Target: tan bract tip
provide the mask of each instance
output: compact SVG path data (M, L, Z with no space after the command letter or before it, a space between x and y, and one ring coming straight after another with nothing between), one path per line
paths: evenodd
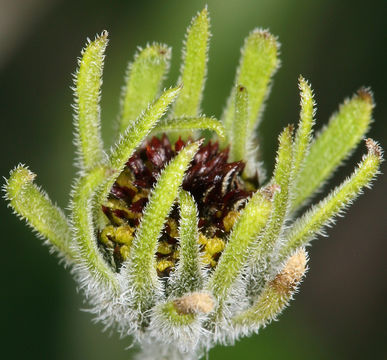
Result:
M201 12L202 15L207 15L209 11L208 12L208 8L207 3Z
M377 155L375 156L381 157L382 155L382 150L380 146L379 146L377 142L370 138L368 138L365 140L367 148L370 154Z
M284 294L288 293L294 289L304 275L306 269L307 257L305 250L301 249L290 258L285 266L281 272L274 279L271 284L278 292Z
M262 189L262 193L270 200L272 200L275 193L281 191L281 187L277 184L274 183L274 184L269 185Z
M28 182L33 182L37 176L36 174L27 169L26 170L26 171L24 175L25 175L25 181Z
M370 89L365 87L361 87L357 92L357 95L363 100L371 104L374 104L373 97L372 93Z
M187 314L200 313L207 314L213 310L215 304L213 299L210 294L206 293L195 292L177 299L173 302L176 310L180 314Z
M22 183L33 182L35 179L37 175L31 171L26 167L22 166L24 165L20 165L15 169L11 172L11 174L16 180L22 184Z
M266 29L260 29L255 32L257 35L267 39L272 37L271 33Z
M301 85L306 83L306 81L304 77L300 74L298 78L299 86L301 86Z

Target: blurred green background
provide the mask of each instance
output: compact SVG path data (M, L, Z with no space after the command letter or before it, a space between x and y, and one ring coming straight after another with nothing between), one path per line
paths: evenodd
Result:
M66 207L72 179L76 171L73 166L71 93L70 88L77 58L87 38L107 28L111 39L106 58L102 103L103 131L107 144L111 143L118 106L118 97L127 61L132 58L137 46L155 40L174 46L171 75L166 85L174 84L178 75L182 39L192 16L207 3L211 14L212 32L208 78L203 105L204 113L219 116L232 84L243 38L256 26L270 29L280 39L282 65L276 77L260 131L262 153L271 171L276 147L277 134L286 124L297 121L299 109L297 78L300 73L312 82L318 107L318 127L326 121L342 100L364 84L372 87L377 105L374 112L375 123L369 134L387 148L386 65L387 46L386 27L387 4L385 0L353 1L308 0L231 0L183 1L179 0L141 1L0 0L0 68L1 154L0 175L5 176L19 162L27 163L38 176L37 180L62 207ZM386 198L387 189L385 177L380 176L372 191L367 191L329 233L330 239L319 238L310 250L310 270L295 300L279 319L258 335L239 342L233 347L216 348L210 352L210 359L378 359L387 358L386 303L387 295L386 246ZM6 359L131 359L131 352L123 349L131 344L129 340L103 334L100 325L92 323L90 313L78 310L88 308L77 293L71 276L25 226L0 201L2 235L0 256L1 276L0 324L1 358ZM329 188L348 175L365 150L362 143L360 147L330 183Z

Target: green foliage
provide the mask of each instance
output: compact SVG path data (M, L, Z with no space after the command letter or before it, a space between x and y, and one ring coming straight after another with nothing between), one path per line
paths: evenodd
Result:
M180 219L180 227L179 231L180 239L180 255L179 264L171 279L171 292L173 296L181 296L187 293L196 291L201 289L204 281L202 271L200 264L200 257L198 241L199 232L198 227L197 208L194 200L188 192L181 190L179 194Z
M71 262L75 256L74 250L70 247L71 241L71 231L67 220L63 212L51 202L47 194L32 182L37 176L23 165L19 165L10 172L10 176L4 187L5 197L16 214L26 221L34 230L51 244L59 254L65 257L66 261Z
M127 269L128 273L128 277L131 281L132 292L134 293L134 308L141 308L142 311L147 311L154 301L154 295L157 291L158 285L157 275L155 267L154 256L156 252L157 242L164 224L165 219L171 208L177 196L179 188L183 180L184 173L193 157L198 149L200 143L194 143L185 147L165 169L160 176L154 189L150 197L149 203L144 212L143 217L132 246L129 262Z
M236 85L240 84L246 88L249 95L249 100L248 123L247 127L249 136L252 136L259 123L263 103L269 92L270 85L270 81L279 66L278 53L279 45L275 37L265 30L255 29L246 39L244 45L241 51L241 57L235 80L235 86L232 91L222 118L225 126L229 143L233 141L233 124L235 117L235 101L234 103Z
M265 230L265 233L259 245L260 246L266 247L265 252L269 253L279 235L285 221L289 207L290 197L290 187L292 180L291 174L292 174L293 159L292 152L293 144L292 140L293 130L292 126L288 126L281 134L279 138L279 144L273 178L272 182L274 186L279 186L279 191L274 195L273 210L268 225Z
M237 161L242 160L247 161L248 128L249 112L249 103L248 92L246 88L241 85L237 85L235 91L235 119L232 124L233 124L232 135L233 133L233 140L230 145L230 161Z
M181 89L179 86L165 91L154 103L147 108L132 125L127 127L126 131L120 135L118 141L112 149L109 158L109 164L111 175L107 177L103 184L98 191L98 202L103 204L113 184L123 169L127 161L136 149L150 132L155 125L165 113L167 111L168 107L175 99Z
M148 104L152 103L160 91L163 79L169 67L169 60L171 51L169 47L163 44L152 44L141 50L137 53L133 62L128 65L126 84L125 85L122 92L120 126L120 131L124 132L126 128L138 118L142 111L146 110Z
M312 137L312 128L314 124L314 114L315 110L314 108L313 93L311 88L304 78L300 76L299 81L299 86L301 93L301 106L300 119L297 131L295 136L293 170L296 177L293 180L294 184L296 184L298 179L299 173L305 162L305 158L309 152L310 144Z
M131 126L127 128L125 132L120 137L117 144L113 148L109 158L110 165L117 175L121 172L126 162L130 157L134 151L140 144L143 139L148 135L150 131L165 113L167 111L168 107L175 99L181 90L181 86L180 87L172 88L166 91L151 105L147 109Z
M372 139L366 140L368 151L353 174L321 201L296 218L296 213L323 185L364 136L371 121L373 102L370 91L363 89L344 103L318 135L313 137L315 106L311 86L300 76L301 108L297 129L293 137L293 125L287 126L280 135L274 172L269 182L258 186L253 176L260 171L253 151L255 134L272 77L279 65L278 42L267 30L254 30L245 41L234 85L221 122L212 117L201 114L200 105L205 81L209 32L209 16L206 8L193 19L187 33L179 86L160 92L163 79L169 67L170 49L165 45L153 44L140 51L128 67L126 82L123 90L119 135L110 151L104 150L100 132L100 99L104 54L107 43L107 32L102 33L83 50L75 80L75 134L80 172L74 183L68 217L50 201L47 195L33 183L35 175L22 164L13 170L3 189L10 207L58 252L72 268L74 274L98 319L108 327L115 326L125 335L131 335L153 358L163 356L173 359L194 359L217 343L228 344L245 335L256 332L279 314L289 302L305 272L307 257L304 247L334 221L377 175L382 159L382 150ZM170 152L177 153L155 176L152 190L136 188L136 193L144 190L147 203L135 224L109 225L114 231L125 230L125 256L116 251L122 249L104 231L109 220L103 211L107 202L117 200L111 187L122 177L134 175L125 173L128 159L146 143L150 135L166 132L170 139L189 138L182 149L172 141ZM167 237L176 248L176 265L168 276L162 278L157 267L158 246L163 240L171 212L175 214L176 235ZM217 162L228 150L218 153L216 161L208 161L206 152L217 152L217 144L197 153L204 140L198 139L198 132L201 128L215 132L223 148L229 148L229 162L242 161L219 168ZM203 215L200 201L208 201L207 195L220 184L221 196ZM208 188L198 188L204 195L198 200L184 188L187 181L203 182ZM202 248L215 241L223 247L213 251L210 263L206 262ZM239 191L246 195L229 209L225 206L227 196L233 196ZM232 171L244 164L246 168L242 176ZM189 167L197 178L184 177ZM203 228L201 221L213 221L208 228ZM123 258L118 266L114 259L117 255ZM103 247L105 242L113 244L110 248Z
M220 139L225 139L225 131L222 123L215 119L214 118L202 116L203 117L181 118L165 119L161 121L156 125L154 129L154 133L159 133L172 131L173 132L179 131L179 135L183 130L194 130L205 129L215 131Z
M102 78L104 55L108 40L107 39L108 34L105 30L100 36L96 37L95 41L89 43L82 53L82 57L79 61L79 68L75 78L75 85L74 89L75 93L75 112L76 142L79 159L79 167L83 170L87 171L92 169L103 160L103 144L100 132L100 95L102 83Z
M179 83L183 84L183 88L173 107L173 117L194 117L200 115L200 107L207 69L208 51L208 43L210 35L209 30L209 20L207 8L204 8L192 21L191 25L188 29L183 54L183 66L182 64Z
M177 118L188 117L197 117L201 113L200 108L207 70L208 52L208 45L210 36L209 27L209 16L206 6L192 21L190 26L187 31L183 52L183 60L180 72L179 84L183 84L183 88L173 107L171 117ZM187 136L190 132L182 132L183 137ZM171 138L174 139L174 133Z
M249 249L257 238L264 227L270 214L272 206L271 199L272 195L271 190L267 191L257 191L248 203L238 219L229 238L228 243L215 270L210 279L207 288L213 295L218 303L218 307L214 316L219 317L222 315L224 303L228 300L230 289L237 279L241 272L245 264Z
M278 316L291 299L298 284L305 273L307 258L305 251L301 249L291 257L278 273L274 279L266 283L258 298L253 305L232 318L233 325L237 327L242 332L249 334L264 326Z
M298 248L305 245L317 235L321 231L323 227L332 223L337 216L341 214L346 207L360 194L365 187L369 187L370 183L378 173L382 155L382 150L373 140L367 139L368 154L364 156L358 167L351 176L335 189L324 199L307 211L303 216L296 220L287 235L287 244L280 250L281 258L285 258Z
M76 261L80 264L84 265L90 271L91 275L96 281L100 281L105 285L112 288L116 291L118 290L118 282L113 271L109 265L104 259L102 254L97 247L96 234L93 222L93 204L92 200L97 186L101 184L106 175L107 168L102 167L98 167L78 180L74 187L72 195L72 202L71 206L74 241L77 249Z
M290 202L290 189L293 160L293 154L292 150L293 144L293 130L291 125L284 129L279 138L279 147L277 153L276 164L271 186L276 190L273 201L272 210L263 234L253 248L250 257L250 265L251 271L250 278L250 282L248 286L248 291L253 298L260 292L265 282L265 278L270 274L270 267L273 260L276 257L275 250L283 230L288 213Z
M361 89L350 99L345 101L340 107L338 113L333 115L330 120L328 125L318 134L315 140L312 144L309 153L304 161L304 166L299 176L299 180L295 188L297 189L294 200L293 207L295 209L301 205L306 199L311 197L324 183L341 163L351 152L360 141L368 129L371 121L371 115L374 105L371 93L365 89Z

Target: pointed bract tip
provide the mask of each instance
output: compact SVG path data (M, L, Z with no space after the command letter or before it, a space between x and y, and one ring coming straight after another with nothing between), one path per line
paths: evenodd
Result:
M299 75L298 80L298 82L299 90L304 91L305 91L305 88L310 88L310 84L308 80L307 80L301 75Z
M266 39L268 39L272 37L273 37L271 33L266 29L255 29L252 34L257 36L262 37Z
M103 30L101 33L100 38L102 38L107 39L108 35L109 35L107 30Z
M206 3L203 9L200 13L202 15L203 15L207 16L209 12L208 10L208 6Z
M277 37L270 33L271 32L267 29L255 28L249 35L246 39L247 41L250 39L254 39L259 42L262 38L263 39L278 49L280 46Z
M383 151L379 144L377 142L370 138L368 138L365 140L368 151L370 154L378 156L380 158L382 157L383 153Z
M306 81L304 77L300 74L298 78L298 82L301 83L305 83Z
M287 128L290 134L293 134L295 126L293 125L295 124L288 124Z
M295 289L295 288L302 278L306 270L307 259L307 255L306 251L302 248L295 253L288 261L285 266L279 274L277 274L271 284L279 293L283 294L287 294Z
M171 48L166 45L162 44L157 44L159 45L155 46L157 48L158 54L163 56L170 57L171 52Z
M10 172L10 179L15 179L15 180L23 183L30 182L34 181L37 175L31 171L30 172L29 168L21 164L20 164Z
M33 182L36 177L36 175L25 166L20 164L16 167L10 171L10 175L3 188L7 195L6 195L8 199L12 199L13 197L18 195L25 187L27 185Z
M188 295L182 297L173 301L174 306L177 312L182 315L193 314L198 313L207 314L211 312L214 308L215 304L213 297L207 293L195 292Z
M203 145L203 144L205 140L205 138L201 138L197 140L193 143L196 143L198 148Z
M361 87L357 92L357 96L363 100L369 103L370 104L374 105L374 101L372 91L367 87Z
M153 57L160 58L160 57L164 58L169 59L171 55L171 49L168 45L161 43L153 43L150 45L148 44L144 49L140 48L139 48L137 54L136 52L136 57L143 55L146 58L150 58L152 59Z

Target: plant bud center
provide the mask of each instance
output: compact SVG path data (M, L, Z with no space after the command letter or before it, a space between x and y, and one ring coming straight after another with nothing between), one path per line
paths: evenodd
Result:
M198 242L201 248L203 261L205 265L212 268L216 266L218 260L224 248L227 237L247 200L255 189L241 177L245 165L242 161L227 163L228 149L220 150L217 142L209 143L200 147L186 173L181 187L192 195L197 205L199 234ZM173 157L185 146L185 142L180 139L172 146L165 134L161 138L153 137L137 150L129 160L113 186L106 202L102 205L102 209L107 219L107 225L99 232L99 243L108 260L118 271L125 260L129 257L131 244L152 190L160 173ZM168 276L179 260L179 207L175 204L166 220L165 225L159 240L156 254L157 270L159 276Z

